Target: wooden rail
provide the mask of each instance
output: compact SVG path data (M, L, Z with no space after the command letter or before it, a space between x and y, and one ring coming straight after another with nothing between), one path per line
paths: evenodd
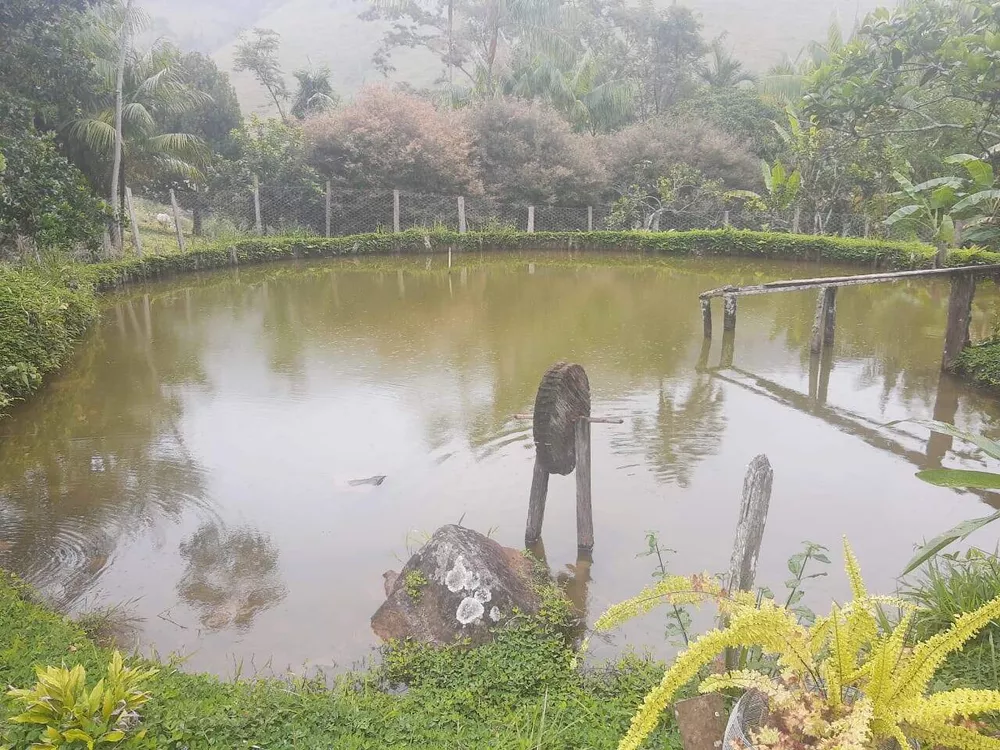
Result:
M894 272L779 281L740 287L728 286L706 291L699 295L705 338L712 338L712 322L711 299L722 296L724 312L723 329L726 333L736 331L737 297L779 292L800 291L818 288L819 292L810 345L810 354L816 358L832 348L834 336L836 311L836 293L838 287L907 280L917 278L948 277L952 280L942 364L942 370L952 371L960 353L970 342L969 330L972 304L977 277L1000 277L1000 264Z

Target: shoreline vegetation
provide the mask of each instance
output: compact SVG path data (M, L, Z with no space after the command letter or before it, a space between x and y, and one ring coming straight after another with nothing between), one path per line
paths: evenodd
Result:
M460 265L462 253L494 251L610 251L678 257L734 257L836 262L872 269L902 270L933 267L935 249L925 244L735 230L701 230L682 232L537 232L502 231L461 234L453 231L412 229L398 233L375 233L332 238L290 237L240 238L193 247L189 252L126 258L93 264L65 263L20 267L0 266L0 316L11 323L0 330L0 408L0 418L41 386L44 376L58 368L98 314L97 294L129 285L182 273L286 260L402 254L407 255L454 252ZM994 369L995 357L970 355L962 359L961 372L975 382L1000 387L1000 376L986 380L977 373ZM948 266L1000 263L1000 254L981 250L956 250L948 254Z

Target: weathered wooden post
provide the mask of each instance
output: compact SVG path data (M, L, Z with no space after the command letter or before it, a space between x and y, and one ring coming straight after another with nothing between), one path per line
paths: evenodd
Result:
M257 234L263 234L263 227L261 207L259 179L257 175L253 175L253 193L255 217L255 230Z
M399 233L401 224L400 211L400 190L393 190L393 233Z
M723 331L720 358L720 367L724 369L733 367L735 350L735 331Z
M766 455L760 454L753 459L748 466L743 485L740 512L729 570L728 582L730 591L751 591L754 585L757 564L771 496L773 480L773 471Z
M465 205L465 198L460 196L457 200L458 206L458 211L459 233L463 234L467 232Z
M325 236L329 239L332 235L332 189L331 180L326 182L325 209Z
M700 300L703 322L703 327L704 337L709 340L712 336L712 322L711 299L707 297Z
M126 208L129 214L131 228L134 248L138 257L142 257L143 250L139 227L134 205L132 191L127 185L125 188Z
M973 273L960 273L952 276L942 365L942 369L946 371L952 371L962 350L969 345L970 341L969 326L970 328L972 304L975 292L976 280Z
M836 311L836 296L837 288L833 286L821 288L818 297L812 332L810 347L811 354L817 355L825 348L833 346Z
M575 449L577 462L575 471L577 508L577 529L578 549L592 549L594 545L594 534L592 504L591 461L591 426L588 418L578 418L575 427Z
M170 189L170 197L175 227L176 236L179 248L181 252L185 252L185 243L184 239L180 213L174 189Z
M592 233L593 229L593 206L588 206L587 211L587 231Z
M535 208L533 205L528 207L527 228L527 233L533 233L535 224Z
M737 301L736 295L732 294L724 294L723 298L724 308L724 312L723 331L735 331L736 327Z

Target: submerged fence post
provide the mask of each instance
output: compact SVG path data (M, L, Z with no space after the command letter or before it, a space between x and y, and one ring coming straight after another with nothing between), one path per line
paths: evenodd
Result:
M263 226L261 208L259 179L257 175L253 175L253 191L255 218L255 230L257 234L263 234Z
M587 211L587 231L592 233L593 229L593 206L588 206Z
M174 189L170 189L170 197L173 213L176 236L179 248L181 252L185 252L185 245L180 217L180 213Z
M329 239L332 235L332 190L331 181L327 180L326 185L325 208L325 236Z
M831 286L821 288L818 297L811 338L810 347L811 354L817 355L824 349L832 346L834 338L836 307L836 287Z
M458 206L458 211L459 233L463 234L467 232L465 204L465 198L460 196L457 200Z
M129 214L131 228L134 248L138 257L142 257L143 250L137 217L134 206L132 192L127 185L125 188L126 208Z
M971 273L962 273L952 277L942 365L942 369L946 371L952 371L962 350L969 345L970 341L969 329L971 320L971 311L976 285L975 276Z
M535 215L535 208L533 205L528 207L527 230L528 233L534 233Z
M529 499L529 505L525 535L525 539L528 544L535 542L540 538L544 515L549 479L549 474L536 457L533 469L533 473Z
M393 233L400 233L400 190L393 190Z
M724 320L723 331L735 331L736 327L737 301L737 297L733 294L726 294L723 296L724 306Z
M592 504L591 462L591 428L589 419L585 417L577 420L575 427L575 436L576 466L575 470L577 509L577 529L578 549L592 550L594 543L594 534Z
M700 300L703 321L704 337L709 340L712 336L712 321L711 298L704 298Z

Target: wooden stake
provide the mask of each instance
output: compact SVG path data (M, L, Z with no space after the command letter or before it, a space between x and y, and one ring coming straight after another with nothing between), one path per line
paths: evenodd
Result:
M587 231L592 233L593 229L593 206L588 206L587 213L588 213L587 220Z
M457 200L458 204L459 232L463 234L467 232L465 205L465 198L460 196Z
M724 320L723 331L735 331L736 327L737 301L737 297L731 294L727 294L723 296L724 304Z
M261 207L259 183L259 179L257 175L254 175L253 180L253 189L255 220L255 230L257 234L263 234L263 227Z
M755 457L748 466L743 488L740 513L729 571L728 583L730 591L749 591L753 589L758 559L771 495L773 479L773 471L767 457L762 454Z
M138 257L142 257L143 250L137 217L134 206L132 192L130 188L125 186L126 208L129 214L134 248Z
M700 300L701 306L703 321L704 338L711 339L712 335L712 323L711 298L705 298Z
M578 419L575 428L575 441L576 463L575 469L577 508L577 527L578 549L591 550L594 545L594 531L592 507L591 456L591 436L590 419Z
M957 275L952 277L951 290L948 307L948 315L942 365L942 369L946 371L952 371L962 350L970 344L970 337L969 330L971 319L972 304L975 292L976 282L975 276L971 273Z
M450 246L448 249L448 265L449 271L452 267L452 249Z
M528 206L527 233L533 233L535 224L535 206Z
M393 233L399 233L401 224L400 215L400 190L393 190Z
M329 239L332 235L332 188L331 181L326 181L326 188L325 215L325 236Z
M532 481L529 499L529 506L525 536L526 544L534 543L540 538L544 515L549 479L549 475L536 458L534 465Z
M811 337L810 350L811 354L817 354L827 347L832 347L834 337L836 308L836 287L824 287L819 292Z
M175 226L176 236L179 248L182 253L185 251L185 244L181 222L181 217L174 189L170 189L170 198L172 207Z

